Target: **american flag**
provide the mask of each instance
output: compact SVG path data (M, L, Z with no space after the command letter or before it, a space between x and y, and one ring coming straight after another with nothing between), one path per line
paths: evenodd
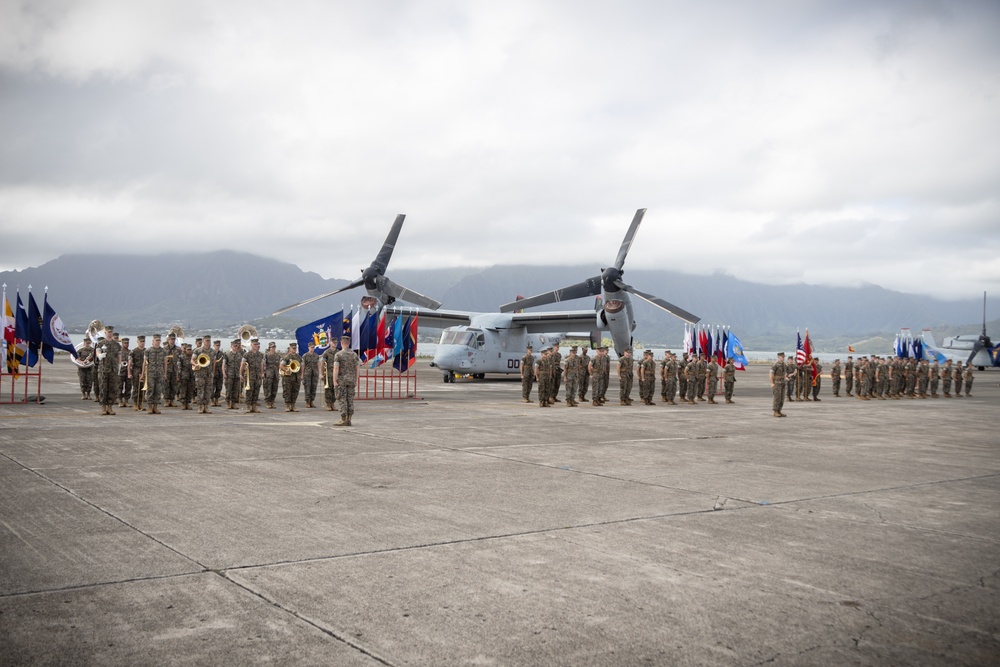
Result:
M807 361L807 356L803 344L801 335L798 331L797 334L796 359L796 364L803 364Z

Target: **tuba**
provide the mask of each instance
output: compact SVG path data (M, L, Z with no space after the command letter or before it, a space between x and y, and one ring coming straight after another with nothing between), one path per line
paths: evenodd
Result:
M169 330L168 334L174 334L176 339L174 344L179 347L183 345L184 339L184 331L182 327L178 326L174 326Z
M86 361L80 361L77 356L71 356L71 359L74 364L80 368L89 368L93 367L94 363L94 355L92 355L91 358ZM85 347L83 342L82 342L75 346L75 348L78 352ZM89 332L85 335L89 336Z
M238 337L243 346L248 346L251 340L258 337L256 328L249 324L245 324L238 329Z
M100 320L96 319L89 324L85 335L93 342L96 342L105 328L105 326Z

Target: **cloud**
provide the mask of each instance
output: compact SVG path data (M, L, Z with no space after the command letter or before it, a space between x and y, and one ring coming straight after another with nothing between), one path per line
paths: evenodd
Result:
M628 266L709 273L720 268L744 279L780 282L878 283L888 287L955 297L1000 286L996 185L1000 171L998 71L1000 10L988 2L663 3L514 2L497 5L456 2L297 3L294 10L268 2L86 2L6 3L0 11L0 115L0 225L6 230L0 263L5 269L36 265L65 252L104 251L99 237L58 232L115 226L121 253L187 249L184 240L197 231L209 247L246 250L294 262L327 277L348 277L369 260L397 212L409 214L393 263L401 267L524 263L608 263L636 207L650 208Z

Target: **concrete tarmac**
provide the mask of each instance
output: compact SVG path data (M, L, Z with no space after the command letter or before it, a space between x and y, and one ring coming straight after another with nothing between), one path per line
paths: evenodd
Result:
M245 414L214 407L210 416L168 407L160 417L117 407L117 416L100 416L98 404L80 400L75 367L63 356L43 368L45 405L0 405L0 665L995 665L1000 663L1000 437L996 422L1000 372L978 372L972 398L881 401L833 398L827 378L819 402L786 403L787 419L772 418L766 366L740 373L734 405L619 406L614 377L608 405L541 408L521 402L519 382L501 378L443 384L438 372L419 362L418 400L359 401L353 428L334 427L338 415L320 408Z

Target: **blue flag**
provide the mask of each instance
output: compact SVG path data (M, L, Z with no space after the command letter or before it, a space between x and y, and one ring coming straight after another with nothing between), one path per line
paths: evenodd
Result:
M28 342L30 338L30 327L28 321L28 314L18 292L17 297L15 320L15 338Z
M29 337L28 366L33 367L38 360L38 352L41 350L42 357L51 363L54 361L54 353L51 347L43 342L42 337L42 315L32 294L29 291L28 302L28 319Z
M726 357L734 359L734 366L740 370L745 370L748 363L741 343L737 336L733 333L729 331L727 340Z
M78 356L74 345L61 320L54 310L48 303L46 294L44 301L42 336L43 342L53 348L61 349L71 353L74 358Z
M310 323L296 329L296 339L301 354L308 350L308 343L315 343L314 353L321 355L331 348L336 349L343 330L343 311L340 311Z

